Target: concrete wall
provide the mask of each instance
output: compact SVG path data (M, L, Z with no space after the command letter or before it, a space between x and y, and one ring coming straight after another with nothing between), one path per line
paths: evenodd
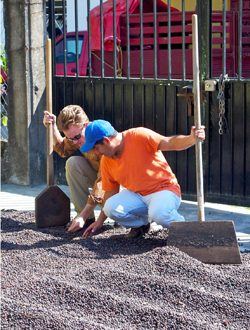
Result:
M21 185L33 185L37 183L46 183L46 128L42 125L43 111L46 107L46 94L45 89L46 85L45 74L45 1L39 0L34 1L18 0L4 0L4 22L6 34L5 40L6 44L7 69L8 73L8 129L9 133L8 144L9 165L8 166L8 182Z

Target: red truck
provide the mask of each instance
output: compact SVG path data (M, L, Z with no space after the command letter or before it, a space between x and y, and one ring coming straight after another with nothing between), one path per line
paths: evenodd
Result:
M115 40L117 55L117 76L127 76L127 60L126 12L129 11L130 25L130 33L129 38L130 42L131 68L130 73L131 77L140 77L140 16L141 0L116 0L116 40ZM113 34L113 0L108 0L103 3L102 8L103 15L100 17L101 7L97 6L91 10L90 15L91 37L91 60L92 76L101 76L101 58L100 43L101 37L100 24L102 20L103 26L104 52L104 76L109 77L114 77ZM154 77L152 70L153 66L152 57L154 44L153 29L154 24L153 20L154 4L154 0L143 0L143 35L144 65L145 77ZM79 37L78 47L79 51L79 76L84 76L88 74L88 43L87 32L80 31L78 35ZM76 75L76 55L75 38L74 33L67 33L66 49L67 75ZM64 62L63 35L56 42L56 71L57 75L64 75ZM157 15L164 14L163 19L167 22L168 6L163 0L157 0L156 5ZM175 8L171 6L171 13L178 12L181 19L181 13ZM160 31L164 28L159 26L157 39L157 43L160 39ZM180 26L180 34L181 32L181 24Z
M76 37L75 32L71 32L66 34L66 59L67 71L66 76L76 76ZM86 76L88 64L88 40L87 31L78 31L78 47L79 69L79 76ZM63 34L56 39L56 75L60 76L64 75L64 51Z
M238 72L238 11L228 11L226 15L226 31L227 35L226 40L226 72L229 77L236 77ZM168 27L168 12L159 12L157 15L157 36L156 40L157 50L157 78L162 79L168 79L168 40L169 36ZM182 13L175 11L171 13L171 78L182 79ZM153 13L143 13L143 48L144 78L154 78L154 17ZM222 67L223 41L223 17L222 12L212 12L212 77L219 77L223 71ZM130 43L130 76L140 78L140 14L129 14L130 33L129 37ZM120 37L119 47L117 47L117 76L127 77L127 41L126 14L122 14L119 21ZM249 41L250 37L250 12L243 12L242 25L242 77L246 78L250 78L250 45ZM185 46L186 78L192 80L192 14L196 12L185 12ZM88 75L88 42L87 31L79 31L78 38L79 76L84 76ZM67 66L67 75L72 76L76 74L76 42L75 33L71 32L66 34L66 40L67 50L66 54ZM63 35L56 40L56 75L64 75ZM109 50L104 50L104 77L114 77L114 60L113 51ZM101 50L91 50L91 56L92 76L101 76Z

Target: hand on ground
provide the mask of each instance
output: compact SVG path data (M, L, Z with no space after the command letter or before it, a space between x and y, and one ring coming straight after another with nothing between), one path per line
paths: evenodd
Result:
M97 221L92 224L85 230L83 234L83 238L85 238L92 237L95 232L102 228L103 224L103 223L97 220Z
M70 232L75 232L81 229L82 227L83 229L84 223L84 219L81 217L77 216L73 221L71 225L68 230Z

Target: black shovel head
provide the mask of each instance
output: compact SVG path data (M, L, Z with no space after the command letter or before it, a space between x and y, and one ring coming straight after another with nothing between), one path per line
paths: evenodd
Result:
M242 264L239 248L236 237L235 229L233 221L206 221L200 222L196 221L178 222L171 222L169 230L169 236L167 240L167 245L176 247L190 256L204 263L211 264Z
M70 199L59 187L55 186L50 186L44 190L36 197L35 202L35 209L36 227L39 228L57 226L63 226L67 224L70 220Z

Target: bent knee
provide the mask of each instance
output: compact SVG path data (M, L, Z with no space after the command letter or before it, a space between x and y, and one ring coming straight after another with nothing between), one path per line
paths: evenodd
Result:
M185 221L184 217L182 216L174 209L175 210L170 211L166 213L162 213L156 212L158 213L153 216L154 217L150 217L152 220L153 221L165 228L167 228L170 226L170 222L175 221Z
M113 213L112 211L111 204L108 199L107 199L104 206L103 205L103 209L102 209L104 213L106 216L106 217L110 218L112 213Z
M87 170L87 169L90 165L89 163L84 157L80 156L72 156L68 158L65 165L66 172L70 173L73 172L82 173L84 174Z
M103 208L103 212L104 212L106 216L112 219L120 219L125 217L126 215L123 208L120 204L121 203L117 203L117 200L115 196L113 196L106 200L105 204Z
M113 213L114 215L114 210L112 202L111 203L111 198L110 198L108 199L107 199L103 208L103 211L106 216L110 218L112 218Z
M76 158L75 156L73 156L69 157L66 161L65 166L66 171L71 171L73 168L74 170L74 168L77 163Z

